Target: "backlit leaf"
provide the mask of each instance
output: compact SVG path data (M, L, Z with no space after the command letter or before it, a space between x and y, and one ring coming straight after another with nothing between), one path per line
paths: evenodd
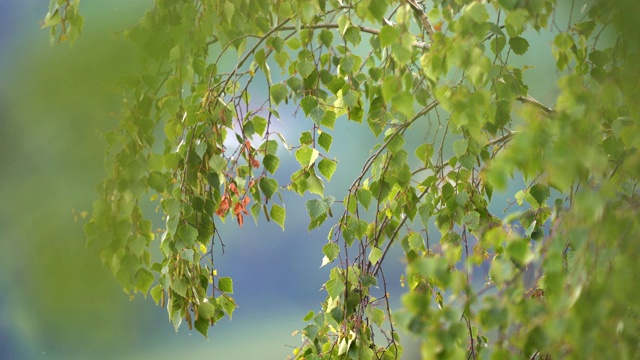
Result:
M230 294L234 293L233 292L233 282L231 278L227 277L220 277L218 281L218 289L221 291Z
M265 168L269 173L274 174L278 168L280 163L280 159L277 156L269 154L265 156L263 160L263 164Z
M371 203L373 197L372 192L367 189L361 188L357 190L356 195L357 198L359 203L366 209L367 211Z
M266 178L262 178L261 180L260 178L259 186L266 198L271 198L273 194L277 191L278 187L278 182L274 179Z
M337 168L337 162L334 162L336 161L324 158L319 162L318 167L318 169L323 176L329 181L330 181Z
M318 144L324 149L328 152L331 148L332 142L333 139L331 135L325 132L323 132L319 135L318 140Z
M317 158L319 154L318 150L317 150L306 145L304 145L296 151L295 156L302 168L307 168L313 165Z
M340 251L340 249L338 245L332 242L330 242L323 246L322 252L329 260L330 261L334 261L337 257Z
M279 225L283 230L284 232L284 226L286 215L286 209L283 207L277 204L273 204L271 209L270 211L270 215L271 219Z
M280 83L278 83L271 86L270 91L271 98L275 105L279 104L281 102L287 97L288 93L288 91L285 85Z
M374 247L372 247L369 254L368 259L372 264L376 264L381 257L382 257L382 253L381 249Z

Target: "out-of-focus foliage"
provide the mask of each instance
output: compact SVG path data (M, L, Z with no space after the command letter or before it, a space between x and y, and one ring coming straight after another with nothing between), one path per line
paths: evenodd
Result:
M287 211L281 194L287 190L306 196L311 230L328 221L333 223L323 250L323 266L334 265L324 286L327 296L321 311L308 313L300 347L293 352L297 358L394 359L403 354L396 329L403 328L420 337L423 358L637 358L640 354L638 290L633 281L638 278L638 185L640 164L638 110L638 36L633 30L634 2L599 0L558 4L552 0L509 1L319 0L158 0L139 22L123 34L140 49L143 68L120 83L125 103L118 128L106 134L108 176L99 186L99 196L85 230L90 243L127 292L149 294L164 307L177 330L183 321L206 336L210 325L234 313L233 282L215 263L216 243L224 246L217 229L231 216L241 228L246 217L263 218L284 228ZM559 86L555 103L544 104L530 95L524 74L533 64L514 66L514 59L529 52L533 31L551 33L555 71L546 75ZM331 158L332 130L340 120L361 123L379 139L364 164L349 164L349 158ZM384 268L391 245L403 248L407 264L402 309L391 314ZM280 104L294 103L310 122L298 139L285 139L276 126ZM81 22L74 4L57 1L45 22L57 40ZM363 168L341 200L325 192L325 182L330 180L340 163ZM503 190L514 176L524 177L524 186L510 194L512 210L507 214L490 210L494 191ZM283 185L276 180L283 148L293 153L300 166ZM404 137L422 122L432 127L421 144L406 143ZM150 220L145 200L150 196L165 222L161 228ZM152 257L152 248L160 248L161 260ZM430 227L440 231L437 239L427 231Z

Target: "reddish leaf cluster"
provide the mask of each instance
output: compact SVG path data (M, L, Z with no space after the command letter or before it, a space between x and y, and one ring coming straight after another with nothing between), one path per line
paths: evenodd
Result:
M260 166L260 162L253 156L253 152L251 150L253 149L249 141L247 140L246 139L244 146L245 144L246 155L248 160L250 164L253 168L259 168Z
M243 220L244 215L248 215L249 214L247 210L246 209L246 205L250 202L250 198L248 196L244 196L241 202L237 202L234 206L234 207L233 211L239 225L241 227L243 226L244 218Z
M230 183L230 184L222 197L221 201L215 214L221 217L225 217L227 213L231 207L233 200L231 194L232 193L236 195L236 197L240 198L239 192L235 183ZM233 213L240 227L242 227L244 222L244 216L249 214L246 208L250 201L250 197L248 195L244 195L240 201L236 202L233 206Z

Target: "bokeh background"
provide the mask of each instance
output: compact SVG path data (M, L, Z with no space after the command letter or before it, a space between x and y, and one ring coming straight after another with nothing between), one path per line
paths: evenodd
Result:
M327 269L319 269L328 227L309 233L307 229L308 218L304 205L306 198L285 194L287 209L286 233L273 223L247 221L243 230L230 220L221 232L226 244L225 255L215 254L220 275L234 278L235 297L240 307L234 314L232 321L223 320L210 329L208 341L184 326L176 334L165 311L140 295L130 300L95 255L86 250L80 213L89 210L96 194L94 188L104 175L102 161L104 146L100 133L116 126L120 100L111 86L118 77L134 71L138 60L133 50L117 36L118 32L134 24L152 2L118 0L82 2L81 8L86 19L84 33L72 50L66 45L50 47L47 30L40 30L40 21L47 12L48 0L0 0L0 230L0 359L173 359L179 356L194 359L284 359L299 343L300 337L291 333L305 326L301 320L309 310L319 310L325 294L320 288L327 278ZM332 154L340 160L338 171L325 190L340 199L370 151L375 139L358 124L344 122L335 130ZM537 50L521 62L536 62L538 67L527 72L532 96L547 102L554 98L553 80L545 75L553 65L549 44L552 38L541 36L534 37ZM389 259L392 263L386 271L390 293L402 294L399 278L404 267L397 251ZM278 173L283 184L297 165L295 158L285 155ZM295 133L310 125L301 119L289 118L283 125L293 141ZM429 129L426 125L410 133L407 142L425 141ZM494 199L497 210L506 207L506 196ZM411 360L417 356L408 342L404 357ZM294 108L280 113L285 117L293 114Z

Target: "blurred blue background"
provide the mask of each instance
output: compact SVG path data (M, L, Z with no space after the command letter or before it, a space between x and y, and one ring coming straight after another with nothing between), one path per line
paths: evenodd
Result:
M166 311L140 296L130 300L95 255L86 251L81 219L76 219L78 212L89 211L96 194L94 188L104 175L102 164L104 145L100 133L116 126L120 99L110 86L119 76L133 72L138 59L124 41L114 41L113 34L134 24L153 1L126 1L82 2L81 8L86 19L84 33L72 50L66 45L50 47L47 30L40 30L40 21L47 12L48 0L1 0L0 5L0 168L2 172L0 189L0 358L15 359L171 359L180 356L196 359L284 359L299 344L300 336L291 333L305 326L301 320L309 310L319 310L325 294L320 288L327 278L327 268L319 269L329 224L311 234L307 230L308 217L304 205L306 199L285 193L287 208L286 233L273 223L246 221L242 231L230 220L222 230L226 254L215 254L219 275L233 277L236 300L240 306L231 321L223 320L209 330L209 341L183 326L177 334L167 319ZM344 121L336 128L331 155L341 160L334 178L325 192L341 199L369 153L375 139L359 125ZM531 94L544 101L553 99L552 83L544 75L553 59L530 71ZM391 254L385 276L397 307L402 292L399 279L404 268L398 251ZM278 174L280 183L285 184L298 163L285 152ZM284 124L285 135L294 142L300 129L310 128L310 123L289 118ZM427 124L413 128L406 142L420 142L427 139ZM529 53L536 57L533 62L549 56L549 38L537 37L542 50ZM418 358L407 343L404 359ZM494 201L501 210L507 203L503 197ZM279 111L284 117L294 114L292 108Z

